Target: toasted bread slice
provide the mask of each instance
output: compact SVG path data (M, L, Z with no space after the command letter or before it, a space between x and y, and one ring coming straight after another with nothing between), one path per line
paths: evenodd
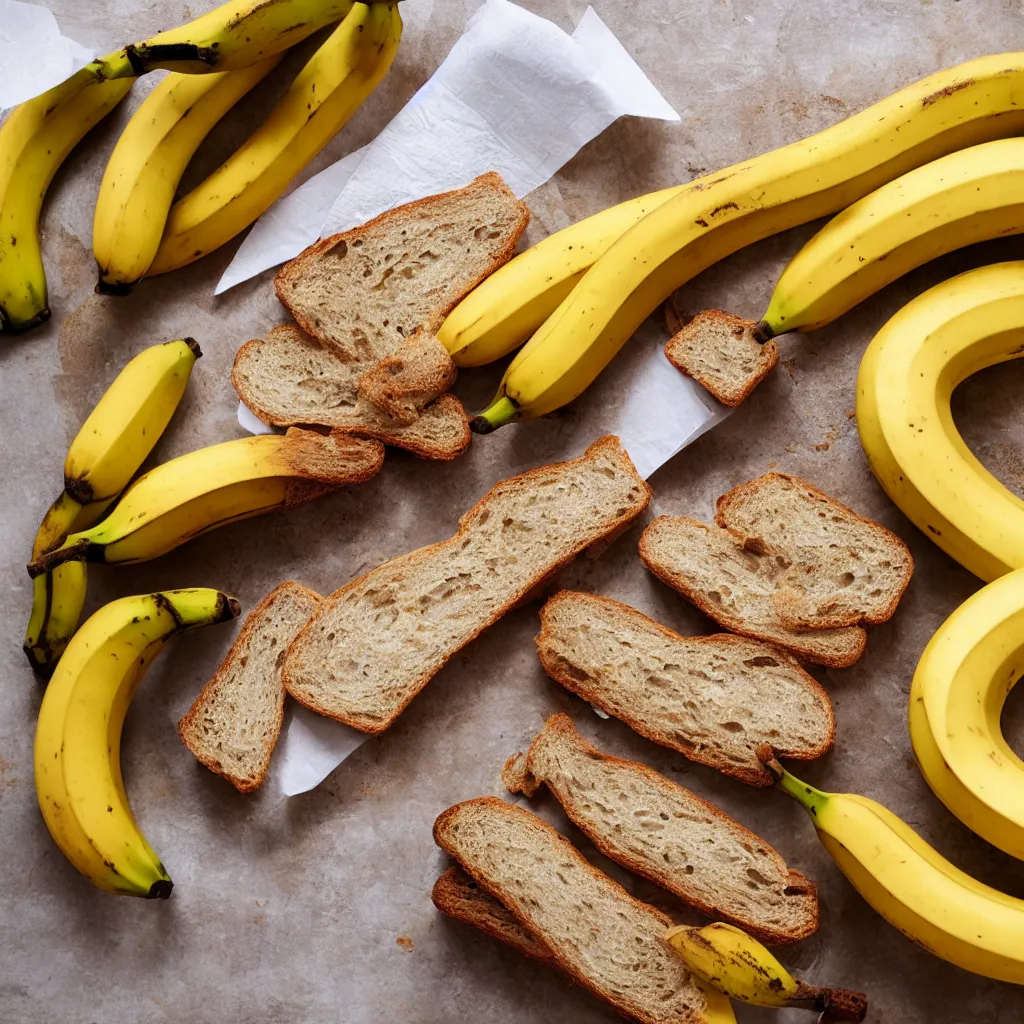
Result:
M814 933L818 925L818 903L815 885L799 872L790 869L772 847L710 803L644 765L603 754L582 738L566 714L551 716L526 753L513 756L506 764L503 779L510 790L531 795L542 782L556 796L568 815L603 854L665 888L709 916L729 921L770 945L797 942Z
M407 427L419 418L426 406L435 401L451 387L457 376L456 367L446 348L434 335L419 330L403 342L393 354L383 359L372 369L363 374L359 381L358 391L360 396L370 402L393 422Z
M212 680L203 689L178 726L180 738L202 764L231 782L240 792L249 793L263 783L282 725L285 693L280 670L287 647L314 612L321 599L318 594L294 582L285 582L273 590L248 616L238 636Z
M822 756L834 743L835 725L831 703L825 690L787 653L766 643L728 634L684 638L625 604L595 595L563 591L551 598L542 608L537 647L544 670L556 681L600 710L629 724L636 732L693 760L756 786L772 786L774 778L756 757L759 744L769 743L779 756L806 761Z

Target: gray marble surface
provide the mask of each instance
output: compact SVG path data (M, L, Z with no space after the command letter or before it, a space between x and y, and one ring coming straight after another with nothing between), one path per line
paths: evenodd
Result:
M198 765L177 739L175 725L232 641L233 626L208 630L176 642L151 669L128 716L123 770L136 814L177 884L167 904L119 899L90 888L63 859L42 825L33 790L31 748L40 691L19 650L32 591L23 567L39 519L61 486L60 468L68 440L125 360L149 343L191 333L204 349L180 412L155 453L161 459L240 434L228 372L236 346L284 318L265 275L214 301L212 291L233 246L119 300L95 296L90 234L95 189L120 125L138 100L136 95L81 147L56 181L42 224L55 319L42 330L0 346L0 431L4 482L0 662L0 1019L12 1024L181 1022L254 1024L525 1021L610 1022L616 1015L559 978L436 914L427 895L444 862L429 833L435 815L456 800L502 791L498 770L554 710L566 710L601 748L648 763L722 806L771 842L820 886L823 919L817 936L783 953L783 961L812 981L864 989L871 997L871 1024L1006 1024L1024 1016L1021 990L963 973L911 944L868 908L823 852L804 813L780 794L751 790L643 740L615 721L603 722L544 676L535 657L536 605L515 612L452 660L388 733L365 744L316 791L289 801L269 791L245 798ZM1021 44L1021 0L642 0L593 0L596 8L684 118L681 126L629 120L616 123L531 198L534 238L610 204L802 137L936 69ZM921 536L888 501L867 470L852 417L857 361L876 329L908 299L955 271L1021 254L1021 241L1010 239L953 255L910 275L823 331L782 340L782 365L737 413L653 476L657 510L708 517L717 494L770 468L794 472L896 530L912 548L918 571L894 620L872 631L866 657L851 670L818 673L836 702L836 750L804 773L816 784L880 798L958 865L1010 893L1024 895L1021 866L974 836L939 805L914 766L906 725L907 694L916 660L935 628L979 583ZM177 586L214 585L238 595L246 609L289 576L326 593L392 555L450 535L459 515L493 484L544 450L544 421L477 438L466 457L440 466L392 452L375 481L291 512L231 526L146 566L93 570L89 608L119 595ZM406 0L406 36L390 77L315 164L319 167L369 140L430 74L458 36L478 0ZM1018 494L1024 492L1024 362L988 370L967 382L954 397L957 422L983 462ZM814 229L810 225L749 248L700 276L680 296L687 310L717 305L747 316L759 314L783 265ZM563 583L621 598L683 632L710 631L710 623L644 571L636 555L637 526L598 559L570 566ZM170 0L49 0L66 34L104 49L178 22L189 8ZM193 184L236 144L286 81L279 75L219 128L188 173ZM694 919L669 897L601 860L546 797L536 807L630 889L685 921ZM524 0L526 6L571 30L587 0ZM488 399L501 368L464 373L456 388L471 407ZM627 351L583 401L612 401L631 370ZM1024 741L1024 703L1012 697L1006 717L1011 744ZM811 1020L740 1007L741 1022Z

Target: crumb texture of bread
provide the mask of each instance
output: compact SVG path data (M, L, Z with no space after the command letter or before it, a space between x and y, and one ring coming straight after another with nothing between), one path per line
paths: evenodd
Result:
M784 560L776 581L778 592L775 603L780 620L791 629L805 629L882 623L892 617L913 573L913 560L904 542L888 529L854 512L801 478L779 473L769 473L736 488L719 498L716 507L716 522L738 538L746 549Z
M767 742L780 757L807 760L822 756L833 744L835 724L828 693L785 651L763 642L729 634L685 638L623 603L590 594L562 591L543 606L537 648L543 668L557 682L607 714L623 721L643 736L699 762L754 786L771 786L775 780L757 758L757 747Z
M378 473L383 465L385 447L378 441L354 437L343 431L334 431L325 435L314 430L292 427L286 433L281 457L291 474L299 479L336 487L365 482Z
M333 593L290 647L283 670L288 692L306 707L372 734L386 729L448 659L509 610L542 579L602 537L639 516L650 500L650 491L616 438L608 435L593 444L581 458L531 471L496 484L460 521L459 531L450 539L390 560Z
M672 921L658 910L633 898L618 884L589 864L565 837L530 812L489 796L455 805L440 816L434 826L435 842L460 863L464 871L497 898L530 933L550 950L560 967L579 983L642 1024L697 1024L706 1020L708 998L662 938Z
M832 667L846 667L858 661L866 644L866 633L859 626L812 630L792 630L780 618L775 601L778 590L776 582L780 569L778 556L748 550L724 528L685 517L660 516L648 525L640 539L640 556L645 566L665 583L676 590L717 623L732 632L769 642L791 651L802 660Z
M710 917L728 921L770 945L797 942L814 933L819 922L816 886L800 873L790 869L771 846L711 804L644 765L606 755L581 738L567 714L552 715L529 748L525 764L530 778L546 785L562 805L569 817L606 856L669 890Z
M289 580L273 590L248 616L237 638L212 680L206 685L179 724L179 734L183 742L202 764L231 782L240 792L247 793L259 787L265 778L282 725L285 692L281 676L282 661L289 644L314 613L321 599L314 591Z
M510 259L529 220L529 208L508 189L499 175L491 171L458 190L429 197L388 211L366 224L317 242L283 267L275 279L276 294L302 328L346 359L370 366L393 353L403 341L421 327L436 333L446 315L472 288Z
M414 335L404 340L393 354L384 358L360 378L358 389L359 395L370 402L387 417L399 425L408 426L417 420L425 407L449 390L457 377L457 369L446 347L433 335L419 329Z
M772 339L761 345L754 336L755 323L720 310L704 310L677 331L666 345L665 353L670 362L684 374L695 379L725 405L732 407L739 405L777 364L779 352L777 345Z

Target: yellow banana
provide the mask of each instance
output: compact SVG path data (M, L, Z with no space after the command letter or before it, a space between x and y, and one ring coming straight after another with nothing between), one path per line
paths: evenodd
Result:
M146 274L157 251L180 178L197 148L227 111L278 64L282 55L276 55L235 71L206 75L169 74L146 98L125 127L111 155L100 186L94 217L93 248L99 271L98 292L123 295Z
M352 6L351 0L231 0L177 28L162 32L142 42L132 44L102 60L102 74L108 78L134 77L159 68L190 74L227 71L249 66L288 49L321 28L345 17Z
M112 564L151 560L212 529L270 511L297 506L340 486L365 481L381 469L384 447L377 442L358 439L339 432L326 436L311 430L293 428L283 435L274 434L246 437L189 453L148 471L129 488L107 518L90 529L69 535L62 546L31 563L28 570L33 577L73 559Z
M229 241L259 217L281 195L294 176L333 138L385 75L397 50L402 26L397 0L387 3L354 3L352 10L308 62L263 124L224 164L172 207L161 243L149 269L150 276L168 272L191 263Z
M796 980L764 945L742 930L724 922L716 922L701 928L680 925L668 931L664 939L679 955L691 972L703 982L733 999L753 1005L771 1007L793 1007L813 1010L833 1020L863 1021L867 1010L867 998L860 993L839 989L818 988Z
M986 366L1024 356L1024 262L1011 262L969 271L931 289L904 307L878 332L865 353L858 376L856 413L859 432L871 469L891 499L932 541L983 580L992 580L1016 568L1024 568L1024 503L990 474L963 442L951 416L950 398L958 383Z
M953 151L988 140L1015 135L1024 130L1024 53L984 57L929 77L817 135L721 171L690 184L631 228L602 255L511 362L494 401L471 425L482 434L514 419L534 417L553 411L581 394L643 322L674 290L717 260L761 238L839 210L907 171Z
M71 444L64 466L65 488L43 519L32 550L33 561L62 545L68 534L84 530L98 522L144 461L163 432L180 401L193 366L201 351L194 340L187 339L151 346L130 361L106 391ZM24 647L33 668L43 676L49 676L78 625L86 594L86 568L83 562L68 562L34 579L34 599Z
M1024 985L1024 902L978 882L946 860L887 808L862 796L822 792L794 778L775 760L766 756L765 763L776 777L778 786L804 806L811 816L821 842L854 887L876 911L903 934L937 956L975 974Z
M34 757L37 798L45 823L56 843L74 867L99 888L115 893L152 898L168 898L173 885L162 863L139 830L127 801L120 769L120 736L127 708L146 669L170 637L181 631L232 619L240 612L237 601L213 589L194 589L123 598L100 608L73 638L42 700L36 732Z
M39 219L43 200L55 173L79 141L122 100L131 88L132 81L106 82L99 77L97 63L85 66L61 84L15 108L0 127L0 331L18 334L50 318L46 281L39 243Z

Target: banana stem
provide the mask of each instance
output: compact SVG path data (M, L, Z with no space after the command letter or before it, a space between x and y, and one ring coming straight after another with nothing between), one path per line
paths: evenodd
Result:
M799 981L796 997L787 1005L813 1010L819 1013L823 1022L863 1022L869 1005L865 994L849 990L827 988L808 985Z
M89 561L88 555L93 546L89 540L83 539L70 545L66 545L56 550L45 553L28 564L27 569L30 578L34 579L64 563L75 560L82 561Z
M777 759L769 745L765 744L757 749L757 757L769 772L774 776L776 785L802 805L816 819L818 810L828 800L826 794L802 782L786 770Z
M761 319L754 327L751 332L754 340L759 344L765 344L776 336L774 331L767 321Z
M32 551L32 558L36 559L45 553L63 544L66 537L72 529L75 520L83 506L64 490L48 509L37 532Z
M518 409L514 402L507 396L502 396L493 401L489 407L471 420L469 426L472 431L479 434L488 434L515 419L518 413Z

